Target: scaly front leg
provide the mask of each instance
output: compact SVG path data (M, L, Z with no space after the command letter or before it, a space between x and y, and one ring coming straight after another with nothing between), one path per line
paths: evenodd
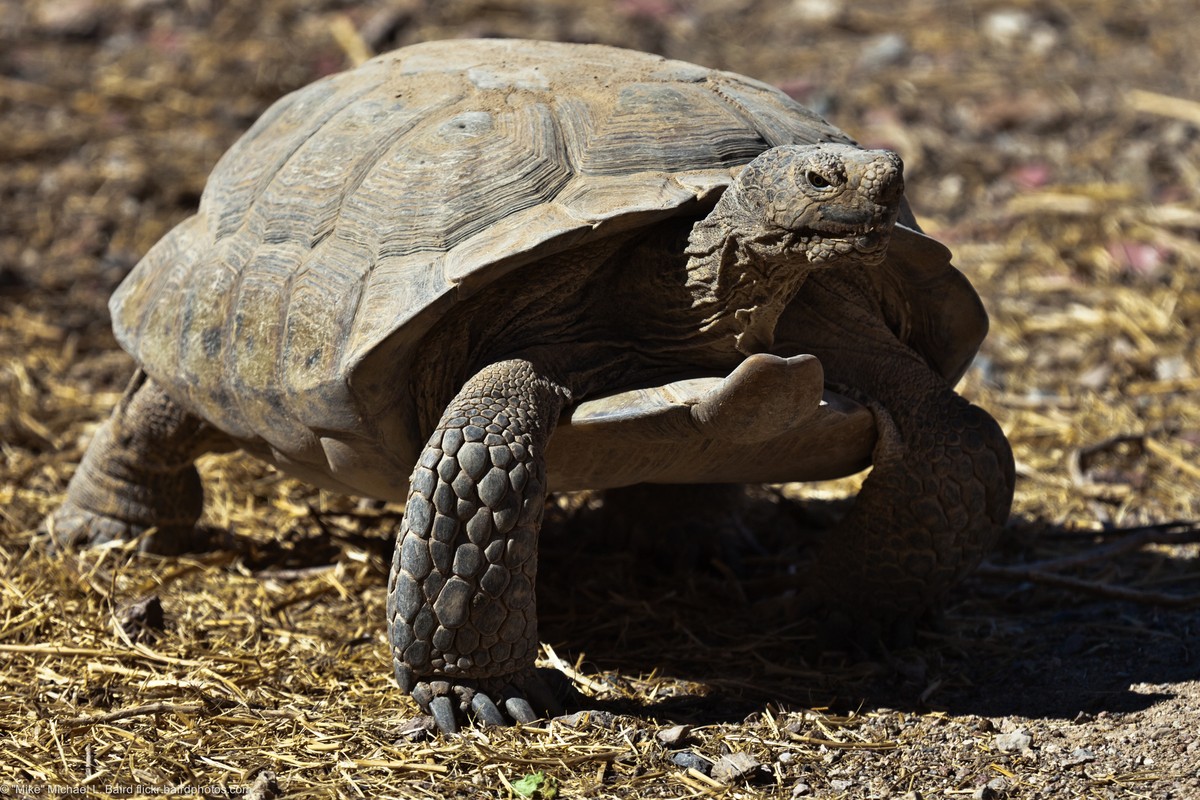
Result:
M805 322L786 331L786 344L817 355L836 389L843 387L873 408L878 434L872 469L848 515L822 539L816 553L812 600L827 611L825 632L832 640L849 639L870 645L882 639L904 644L921 615L938 608L948 591L978 564L995 543L1007 519L1013 497L1014 467L1012 452L1001 428L986 412L962 399L928 363L891 333L863 275L829 272L812 279L798 299L793 319Z
M527 360L510 360L489 365L469 380L448 407L424 449L414 473L395 552L388 594L389 633L397 682L434 718L442 732L456 732L459 722L471 714L486 724L507 724L507 716L523 723L558 710L553 694L533 668L538 642L534 587L537 558L537 542L546 492L544 449L569 393Z

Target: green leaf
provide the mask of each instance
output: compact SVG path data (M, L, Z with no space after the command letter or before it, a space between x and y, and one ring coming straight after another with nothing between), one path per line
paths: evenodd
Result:
M540 798L540 800L553 800L557 795L557 783L555 779L540 772L528 774L510 784L514 792L523 798Z

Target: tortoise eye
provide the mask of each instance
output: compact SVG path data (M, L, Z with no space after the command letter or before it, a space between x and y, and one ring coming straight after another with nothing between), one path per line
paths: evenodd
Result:
M822 189L829 188L832 184L826 177L815 171L811 170L807 172L806 177L807 182L813 187L817 189Z

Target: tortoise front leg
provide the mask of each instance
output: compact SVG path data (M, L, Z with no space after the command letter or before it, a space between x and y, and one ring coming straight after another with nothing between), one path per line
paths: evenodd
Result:
M411 478L410 491L397 540L388 594L389 633L397 682L434 718L442 732L453 732L468 714L487 724L506 724L508 717L523 722L558 710L553 694L533 669L538 643L534 586L537 558L536 548L546 492L544 449L569 393L525 359L492 363L469 380L448 407L424 449Z
M1008 517L1013 496L1014 466L1012 451L1000 426L983 410L962 399L923 358L898 339L886 325L883 311L863 276L831 270L811 280L795 303L793 319L806 322L787 331L785 341L819 356L827 378L850 394L857 394L873 411L878 435L872 469L849 512L817 547L811 598L828 612L823 624L831 640L850 639L871 646L883 639L902 644L912 637L918 618L939 608L949 590L978 565L997 540Z

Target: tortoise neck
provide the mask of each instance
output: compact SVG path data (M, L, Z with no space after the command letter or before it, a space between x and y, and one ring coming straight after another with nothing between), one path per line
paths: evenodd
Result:
M693 226L687 245L687 289L693 299L693 308L702 315L700 331L728 342L733 349L743 355L769 351L773 345L776 323L815 266L809 263L792 232L780 229L769 229L744 206L735 187L731 187L722 196L709 215Z

